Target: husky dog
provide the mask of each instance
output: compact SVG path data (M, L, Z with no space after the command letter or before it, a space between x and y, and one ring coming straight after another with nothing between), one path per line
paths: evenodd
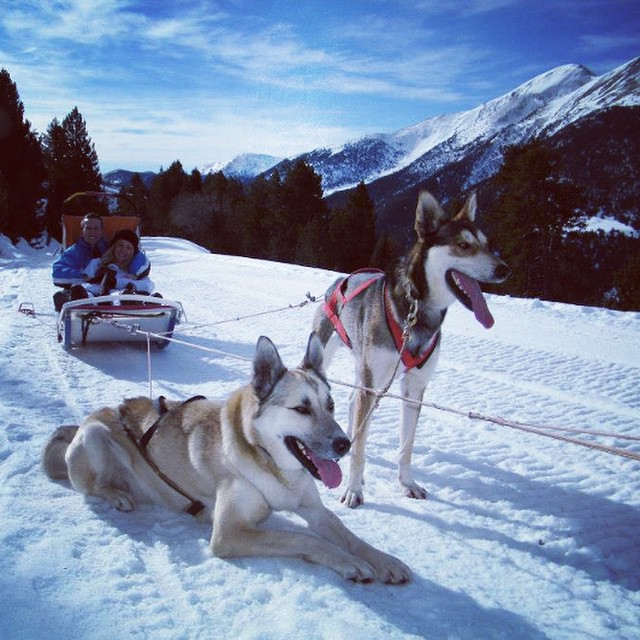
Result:
M475 224L476 197L473 193L456 216L449 219L435 198L428 191L420 191L415 218L416 243L408 253L391 264L385 272L357 272L335 282L326 293L324 306L315 313L314 328L325 345L325 367L342 342L351 348L355 363L356 390L351 397L349 435L352 440L349 482L341 500L353 509L363 503L364 453L371 414L375 406L375 396L361 388L380 390L388 388L397 372L401 372L401 393L415 402L403 402L400 417L400 438L398 460L398 479L405 496L418 499L426 498L427 492L414 481L411 471L411 459L416 427L425 388L435 369L440 349L440 329L449 306L457 299L473 311L478 321L488 329L494 324L477 282L502 282L510 273L510 269L490 248L486 237Z
M210 546L214 555L224 558L247 556L292 556L329 567L345 578L358 582L379 581L396 585L410 580L411 572L403 562L370 546L347 529L336 515L323 506L314 478L333 488L341 483L342 474L336 461L349 451L350 442L333 417L334 407L322 365L323 349L320 340L312 333L302 365L293 371L285 368L273 343L263 335L256 345L252 382L238 390L223 404L198 396L184 402L154 401L143 397L125 400L119 407L98 409L77 426L60 427L50 438L43 453L43 468L51 479L69 479L74 490L103 498L120 511L132 511L137 503L148 502L212 519L213 527ZM311 532L271 530L260 524L273 511L291 511L307 521Z

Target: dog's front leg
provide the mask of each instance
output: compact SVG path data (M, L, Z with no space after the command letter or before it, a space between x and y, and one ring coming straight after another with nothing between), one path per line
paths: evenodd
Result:
M364 503L363 492L365 457L365 448L371 417L371 412L375 400L374 396L363 391L356 390L352 398L349 411L349 436L352 442L350 452L349 465L350 469L347 488L340 500L350 508L355 508Z
M374 568L377 580L389 584L401 584L407 582L411 579L411 570L400 560L373 547L350 531L334 513L329 510L318 500L318 504L308 507L298 509L297 513L307 521L309 525L320 537L329 541L353 555L363 559Z
M271 510L263 495L252 485L243 481L236 480L218 489L213 517L213 531L211 541L212 552L218 557L225 558L254 556L277 557L294 557L331 568L344 578L357 582L369 582L374 580L377 572L365 559L347 552L332 542L308 534L290 531L275 531L259 528L258 524L268 516Z
M413 369L405 373L401 381L401 395L411 401L403 401L400 412L398 464L398 479L404 495L416 499L425 499L428 495L426 490L415 482L411 468L411 462L417 425L420 414L422 402L426 385L435 367L438 354L434 353L430 361L425 366L424 370Z

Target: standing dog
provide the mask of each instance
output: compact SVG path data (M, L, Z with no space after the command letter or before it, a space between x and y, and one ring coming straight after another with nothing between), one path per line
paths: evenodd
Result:
M88 416L80 426L59 427L45 447L42 467L51 479L69 479L74 490L103 498L120 511L131 511L138 502L149 502L213 518L211 549L218 557L263 556L293 556L331 568L345 578L360 582L377 580L395 585L410 580L410 570L399 560L376 549L349 532L336 515L323 506L313 477L334 488L343 478L336 460L349 451L350 442L333 417L333 403L322 366L323 348L317 336L311 335L302 366L290 371L285 368L272 341L261 336L255 349L253 381L220 405L199 396L182 403L162 400L161 406L146 398L129 399L116 408L103 408ZM269 530L258 525L273 511L292 511L306 520L313 533Z
M416 241L409 253L392 263L385 272L358 272L333 284L326 293L324 306L318 310L314 319L314 328L325 345L325 367L341 343L345 343L351 348L355 363L356 384L361 390L355 391L351 399L349 433L352 440L349 482L342 499L352 509L363 503L364 453L369 424L375 398L361 387L379 390L390 384L396 373L402 371L401 394L415 403L403 402L401 410L398 464L398 478L404 494L412 498L425 499L428 493L412 479L411 459L416 427L425 388L435 369L440 349L440 329L449 306L457 299L474 312L477 319L488 329L494 324L477 282L501 282L509 276L510 268L491 251L487 239L475 224L476 198L473 193L458 214L450 220L430 192L422 191L419 196L415 220Z

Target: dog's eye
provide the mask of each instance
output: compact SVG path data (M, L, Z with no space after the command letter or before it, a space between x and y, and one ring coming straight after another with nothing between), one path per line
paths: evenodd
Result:
M311 411L309 407L305 405L300 405L293 407L293 409L298 414L306 416L311 415Z
M470 244L467 242L461 241L463 242L459 242L457 246L462 250L465 251L469 249L470 248Z

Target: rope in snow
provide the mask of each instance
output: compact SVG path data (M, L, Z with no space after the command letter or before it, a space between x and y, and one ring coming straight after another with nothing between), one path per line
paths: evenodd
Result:
M306 300L296 304L290 304L286 306L246 315L242 316L237 316L209 323L194 325L190 325L188 329L198 329L225 324L231 322L235 322L281 312L297 308L302 308L308 304L318 301L318 298L307 292L306 295Z
M630 451L597 443L561 435L553 431L586 434L630 441L640 441L640 437L608 432L594 431L587 429L570 428L547 425L533 425L510 420L497 416L490 416L472 411L465 411L430 402L419 401L403 396L386 392L385 396L415 405L463 416L473 420L478 420L496 424L579 445L635 460L640 462L640 453ZM371 394L381 396L380 392L374 389L355 385L334 379L329 379L330 383L349 387L357 390L361 390Z
M396 394L390 393L388 389L378 390L334 379L328 379L332 384L343 386L375 395L379 401L383 396L420 406L466 417L472 420L479 420L570 443L633 460L640 461L640 453L601 444L563 435L559 432L596 436L636 442L640 442L640 437L608 432L578 428L562 427L550 425L534 425L510 420L497 416L489 416L473 411L465 411L430 402L419 401ZM251 362L252 358L238 355L214 348L201 346L160 333L148 332L122 324L115 320L110 323L119 328L146 337L149 396L152 397L151 342L152 338L175 343L197 350L224 355L235 359ZM306 293L307 299L297 304L247 315L227 319L208 324L191 326L195 329L238 321L296 308L301 308L312 302L316 302L317 298ZM33 317L52 314L37 313L32 303L21 303L19 313Z
M392 393L387 390L378 390L330 378L327 380L332 384L346 387L375 395L379 399L386 397L424 407L463 416L469 419L487 422L577 445L633 460L640 461L640 454L632 451L563 435L557 432L574 433L580 433L629 441L640 442L640 437L615 433L578 428L563 427L548 425L534 425L510 420L497 416L491 416L472 411L464 411L436 403L419 401L397 394ZM219 354L247 362L252 362L252 358L247 357L214 348L195 345L189 342L164 335L134 329L134 332L147 336L148 354L150 350L150 338L161 339L179 344L202 351Z

